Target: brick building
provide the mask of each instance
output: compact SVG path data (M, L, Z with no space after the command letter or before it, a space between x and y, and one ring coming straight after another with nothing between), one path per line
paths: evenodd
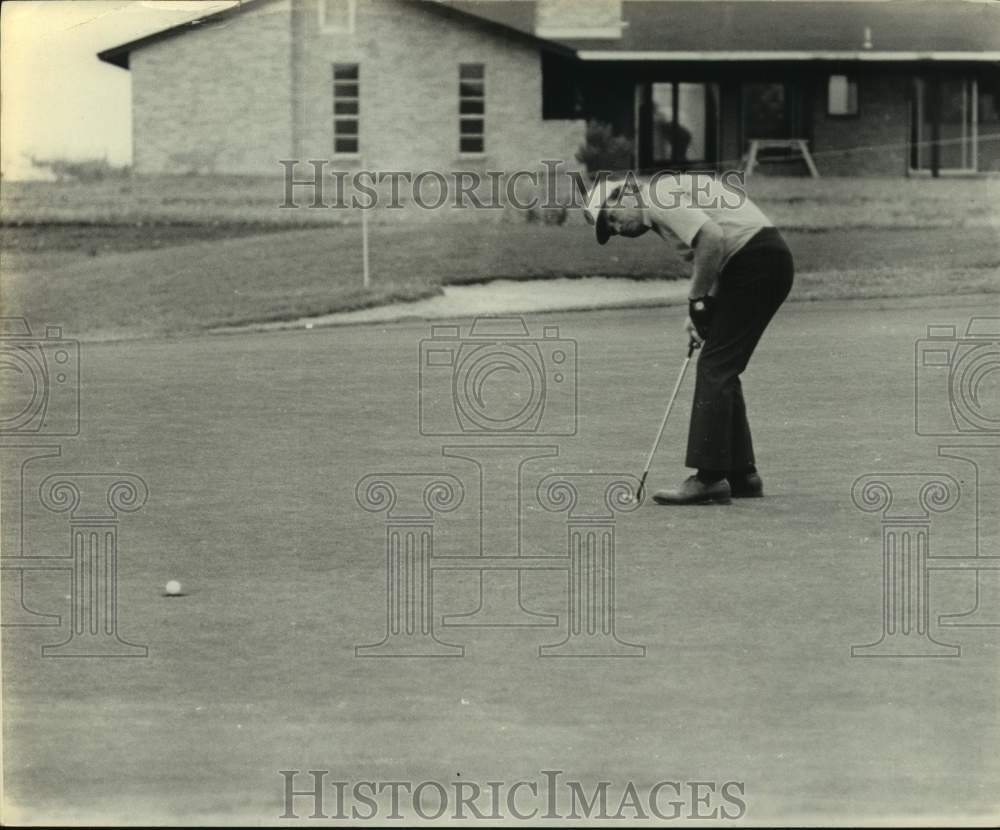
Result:
M240 6L101 52L100 59L132 71L134 168L140 173L182 172L193 169L224 173L279 173L278 159L329 159L343 167L361 164L380 169L534 169L545 158L573 159L588 119L609 123L632 143L632 165L643 170L732 166L740 161L752 140L805 139L823 175L918 175L1000 171L1000 3L971 0L876 0L872 2L731 0L293 0L245 0Z

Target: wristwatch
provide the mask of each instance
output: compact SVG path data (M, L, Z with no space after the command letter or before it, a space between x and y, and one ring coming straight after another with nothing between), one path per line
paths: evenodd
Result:
M698 297L689 299L689 316L697 332L702 339L707 339L708 334L714 314L715 306L715 298L709 295L705 295Z

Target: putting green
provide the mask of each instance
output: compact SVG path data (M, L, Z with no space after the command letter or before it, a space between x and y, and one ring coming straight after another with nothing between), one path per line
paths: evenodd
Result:
M638 473L683 355L682 308L527 317L532 338L551 325L577 346L577 428L574 436L483 437L420 435L420 342L431 335L426 323L83 346L83 433L64 442L62 456L26 467L26 494L52 470L135 472L149 484L149 504L119 521L118 632L126 640L150 646L148 659L45 659L38 648L66 636L51 629L4 629L4 780L10 822L275 823L284 810L282 770L327 770L340 781L539 781L543 770L563 770L567 779L613 782L612 814L628 781L644 792L657 781L744 782L747 824L996 822L997 629L934 629L936 638L963 646L958 659L851 659L851 646L877 641L881 630L881 528L878 514L861 513L851 502L851 484L864 473L945 471L963 483L960 505L934 521L934 554L969 555L975 529L971 467L937 455L938 439L916 436L913 427L914 346L930 324L963 325L986 305L959 296L913 303L878 301L788 305L776 318L743 380L767 498L725 507L672 510L649 505L615 517L617 636L646 650L637 659L539 659L538 646L566 636L566 572L538 571L522 575L522 604L533 611L559 615L559 627L440 627L438 637L466 649L461 659L361 659L354 646L379 642L386 631L385 515L360 509L354 487L367 474L451 473L465 488L463 504L435 519L435 552L446 557L479 552L478 467L442 446L516 445L558 449L523 465L521 503L485 498L488 539L517 540L518 515L524 554L556 556L565 551L567 515L542 509L535 496L540 479L553 473ZM648 482L655 488L678 480L690 398L689 377ZM477 573L452 571L434 577L435 618L476 609ZM67 520L28 505L27 552L66 553ZM971 573L934 575L931 616L969 610L976 594ZM66 575L30 574L26 594L36 609L68 614ZM448 398L450 374L425 374L426 407ZM184 584L185 597L163 598L161 587L171 578ZM446 407L424 414L447 419Z

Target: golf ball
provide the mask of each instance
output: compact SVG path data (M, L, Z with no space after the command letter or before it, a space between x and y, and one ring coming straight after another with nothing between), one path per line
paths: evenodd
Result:
M170 596L179 596L182 592L182 586L180 582L176 580L169 580L165 586L165 593Z

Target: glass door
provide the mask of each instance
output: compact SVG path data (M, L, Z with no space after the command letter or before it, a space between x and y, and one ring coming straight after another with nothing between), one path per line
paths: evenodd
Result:
M643 96L646 100L639 106L645 117L640 116L640 156L644 167L681 169L694 166L712 166L718 159L718 86L712 83L684 82L654 82L646 86Z
M914 172L971 172L976 170L977 95L976 81L964 78L944 78L932 79L916 78L915 82L912 112L910 166Z

